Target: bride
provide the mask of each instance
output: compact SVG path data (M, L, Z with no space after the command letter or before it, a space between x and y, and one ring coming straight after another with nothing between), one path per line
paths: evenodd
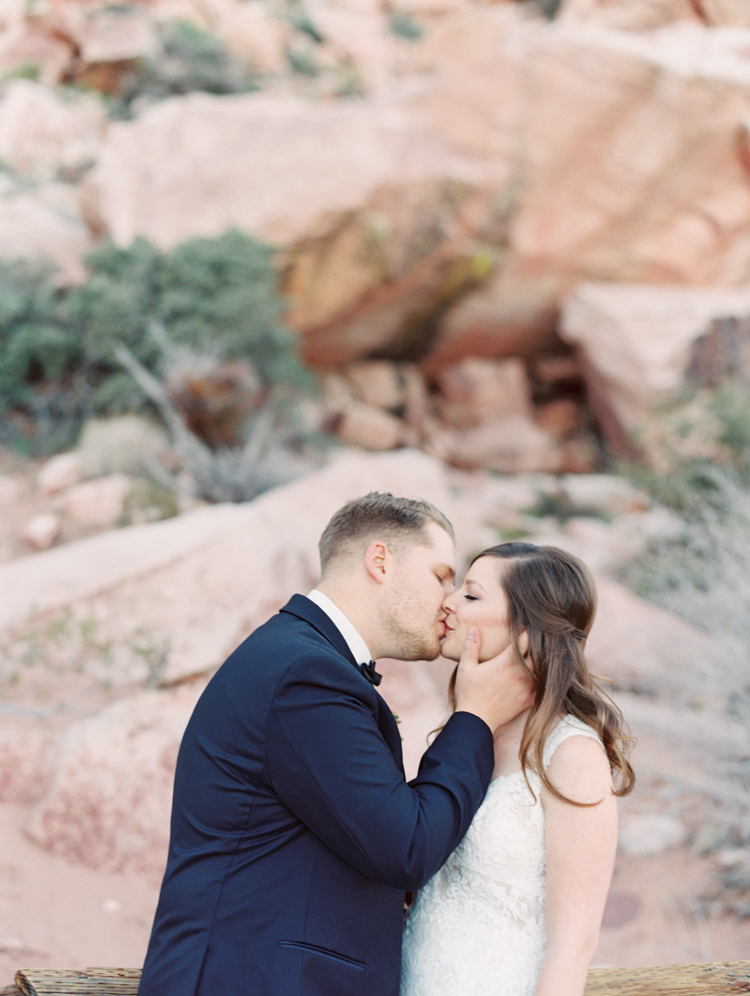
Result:
M617 831L616 797L630 792L635 778L626 756L630 742L623 732L621 715L589 673L582 650L595 613L596 593L588 569L576 558L558 549L515 542L489 548L474 560L461 587L443 602L447 615L442 656L458 661L465 641L478 640L481 661L507 650L524 670L534 694L534 706L494 732L495 770L487 794L467 833L441 870L421 889L408 912L405 926L401 996L582 996L595 947L615 856Z

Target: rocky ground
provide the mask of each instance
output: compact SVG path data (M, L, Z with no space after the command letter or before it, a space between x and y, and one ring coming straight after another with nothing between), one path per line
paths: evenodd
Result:
M639 964L743 957L750 942L750 920L740 917L748 853L731 818L738 804L719 769L725 758L747 756L747 731L716 710L713 700L684 678L718 666L713 642L689 624L637 598L613 578L619 565L635 557L650 539L681 528L678 521L623 478L605 475L503 477L451 470L422 452L405 450L376 455L343 449L319 470L244 505L197 507L169 519L110 528L90 523L69 528L60 496L86 482L68 480L56 493L61 504L59 535L51 548L34 553L21 535L30 518L48 511L50 467L5 458L0 670L2 723L0 730L0 816L4 846L0 870L0 974L9 980L19 965L138 964L142 959L164 858L172 768L183 726L208 674L237 642L297 590L306 591L317 579L316 537L331 512L350 497L374 487L429 497L446 510L456 524L462 556L520 532L565 546L587 559L597 575L601 606L588 648L593 671L614 679L617 697L639 741L633 758L639 775L638 790L621 804L621 847L596 963ZM414 773L428 732L442 720L449 664L384 664L383 693L402 721L407 769Z

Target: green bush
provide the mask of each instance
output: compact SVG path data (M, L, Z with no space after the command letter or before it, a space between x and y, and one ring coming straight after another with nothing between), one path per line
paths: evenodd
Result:
M154 58L141 60L131 74L124 79L118 97L113 101L112 109L114 116L129 117L132 102L138 98L158 100L195 91L223 94L249 92L259 89L258 84L249 67L229 54L219 38L187 21L175 20L160 26L160 49Z
M397 36L412 41L416 41L420 39L424 33L424 28L416 22L410 14L404 11L395 10L391 14L388 22L391 33Z
M59 297L51 281L52 267L45 264L35 264L20 260L13 262L0 262L0 411L29 404L45 386L70 374L81 361L81 352L76 336L61 319Z
M663 468L658 472L641 465L634 465L626 471L659 502L682 514L692 515L695 501L713 503L717 489L715 471L718 467L744 487L750 488L750 403L746 384L739 380L727 379L715 387L685 393L657 413L654 421L659 431L651 435L651 449L660 458L655 462Z
M243 358L251 363L264 387L286 385L306 391L313 379L298 357L295 336L281 321L285 303L278 293L272 248L236 231L230 231L219 237L195 239L165 253L144 239L138 239L125 249L105 241L88 256L89 279L63 296L54 288L49 267L20 262L0 264L0 411L18 411L28 423L45 423L44 432L52 439L51 424L64 413L66 442L84 417L94 412L108 414L138 410L148 404L145 395L115 357L115 346L123 344L145 369L158 374L167 356L154 328L162 329L168 345L219 361ZM7 430L3 434L7 441L17 442Z
M713 394L710 407L718 419L721 429L718 441L725 446L729 452L735 469L746 483L750 483L750 400L747 396L747 384L730 381L719 386Z
M301 3L288 3L287 20L296 30L305 35L313 42L317 44L321 44L325 41L325 37L312 20L309 14Z
M157 362L159 354L158 346L147 334L148 319L158 315L158 277L164 254L145 239L138 238L127 248L120 248L108 241L95 249L85 260L91 274L86 282L70 292L66 304L66 317L70 325L79 330L86 358L93 363L113 364L112 343L122 342L137 355L140 360L151 367Z
M296 339L281 321L285 301L278 295L272 248L238 231L229 231L216 239L200 238L185 243L165 254L143 239L137 239L126 250L105 242L86 258L91 275L84 285L72 291L67 302L68 321L79 330L88 362L111 375L119 368L114 360L113 345L123 343L144 366L154 371L162 354L150 328L155 321L164 327L171 343L225 359L249 358L265 385L285 383L300 387L307 385L309 376L296 355Z
M314 54L308 48L294 47L289 47L286 51L286 56L290 69L296 74L313 78L319 75L320 68Z
M159 282L160 315L173 341L197 348L212 348L228 359L249 357L260 377L269 385L284 382L301 386L307 382L307 374L295 356L296 339L281 321L285 303L277 291L277 277L273 264L274 249L235 230L215 239L197 239L179 246L164 259Z

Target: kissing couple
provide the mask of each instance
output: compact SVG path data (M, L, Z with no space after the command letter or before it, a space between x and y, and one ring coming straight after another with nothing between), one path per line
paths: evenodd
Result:
M619 712L588 672L583 650L595 610L595 591L589 572L579 560L555 548L508 542L478 554L457 590L453 528L444 515L427 502L373 493L348 503L334 515L320 538L321 582L308 596L295 595L281 611L251 634L212 677L188 722L177 760L168 860L138 993L146 996L582 996L615 860L617 828L616 797L631 790L634 778ZM451 715L425 753L415 780L405 782L397 720L378 691L374 659L433 660L440 654L458 662L450 687ZM404 915L405 893L417 895Z

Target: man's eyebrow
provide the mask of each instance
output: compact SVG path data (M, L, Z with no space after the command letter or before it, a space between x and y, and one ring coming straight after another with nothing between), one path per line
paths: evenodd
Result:
M443 572L447 578L455 579L456 573L455 568L446 563L442 563L437 565L436 570Z

